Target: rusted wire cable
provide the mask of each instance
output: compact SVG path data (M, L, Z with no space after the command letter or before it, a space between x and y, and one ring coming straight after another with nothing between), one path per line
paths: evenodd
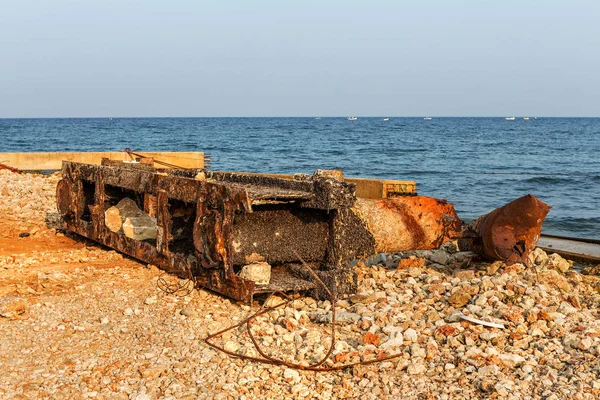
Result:
M359 365L366 365L378 362L381 362L403 356L402 352L383 357L378 357L372 360L359 361L353 363L335 366L327 367L322 366L329 358L333 351L335 344L335 340L336 314L335 309L336 297L322 281L318 276L304 261L296 252L296 255L315 280L325 291L329 297L332 304L332 309L331 334L332 338L331 345L325 356L320 360L314 364L304 365L274 358L266 354L260 346L251 331L251 324L256 318L260 316L290 303L293 299L282 293L287 300L273 306L264 307L240 322L207 336L204 341L209 346L230 356L250 361L275 365L282 365L294 369L323 372L340 370ZM262 358L238 354L227 350L223 347L212 343L211 339L218 337L227 332L235 329L246 324L248 334L255 348Z
M2 163L0 163L0 169L6 169L12 172L17 173L19 173L22 172L18 169Z
M164 272L158 277L156 285L158 289L162 291L167 294L175 295L181 297L185 297L191 294L195 287L196 280L194 278L180 279L175 283L170 283L164 276L172 276L168 272Z

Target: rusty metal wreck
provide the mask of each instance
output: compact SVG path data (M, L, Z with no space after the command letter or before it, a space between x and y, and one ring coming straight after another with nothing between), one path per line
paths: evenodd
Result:
M196 284L249 304L254 294L291 291L309 291L314 297L324 297L323 291L300 264L300 260L305 260L329 289L337 295L355 292L357 278L349 265L350 261L384 251L399 251L413 249L431 249L459 235L461 223L450 203L421 196L398 197L386 199L357 199L355 184L343 181L343 177L318 171L313 175L299 175L291 179L255 174L210 171L202 169L158 169L149 164L133 164L104 160L101 166L64 161L61 178L57 187L57 204L66 229L96 241L183 278L193 279ZM125 198L131 198L149 216L156 218L157 232L155 240L136 240L106 228L105 211ZM272 265L270 284L259 284L239 276L240 268L256 257Z
M292 291L308 291L313 297L326 298L324 290L301 264L305 262L335 296L355 292L357 283L350 261L382 252L434 249L451 240L458 239L462 250L471 250L487 260L501 260L508 263L525 262L539 239L542 223L550 207L531 195L524 196L477 219L465 226L450 203L409 192L407 197L395 191L389 198L356 198L356 184L345 181L341 171L318 171L314 174L289 177L242 173L209 171L205 169L156 169L151 162L134 164L104 160L101 166L63 161L62 178L57 185L57 205L66 229L158 267L182 278L192 279L195 284L249 304L255 294ZM139 240L107 228L105 212L126 198L133 200L145 214L156 219L156 238ZM241 268L254 260L264 261L272 267L269 284L262 284L240 277Z

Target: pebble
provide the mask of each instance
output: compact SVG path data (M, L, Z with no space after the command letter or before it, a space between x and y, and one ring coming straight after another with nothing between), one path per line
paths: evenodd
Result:
M426 366L422 363L415 363L408 366L407 372L412 375L423 374L426 370Z
M180 314L189 317L197 317L198 315L198 314L195 309L189 308L185 307L187 308L183 308L180 310Z
M458 308L462 307L468 303L471 299L471 295L463 291L457 291L449 297L448 302L454 307Z
M448 262L450 258L449 254L445 251L441 250L438 250L433 252L429 258L429 260L435 263L442 265L446 265Z
M286 368L283 372L283 378L288 382L298 382L300 379L300 375L298 371L294 369Z
M504 365L512 368L517 366L523 363L525 360L522 356L515 354L500 354L498 357Z
M417 333L414 329L410 328L403 332L404 340L405 340L409 342L417 342Z

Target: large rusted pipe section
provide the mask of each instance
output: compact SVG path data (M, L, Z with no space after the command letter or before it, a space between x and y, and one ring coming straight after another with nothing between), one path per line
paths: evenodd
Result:
M438 248L445 242L459 237L463 223L456 214L453 205L446 201L424 196L410 196L376 200L358 198L353 210L365 224L367 231L373 236L375 244L374 252L393 252L409 250L422 250Z
M534 196L530 194L519 198L474 220L465 227L464 237L459 241L459 245L462 249L471 250L488 260L502 260L508 264L521 263L527 263L530 252L534 250L540 237L543 222L551 207Z

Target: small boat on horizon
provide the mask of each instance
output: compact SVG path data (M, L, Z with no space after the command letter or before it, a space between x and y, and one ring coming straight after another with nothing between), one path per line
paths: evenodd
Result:
M526 121L530 119L529 117L523 117L523 120L527 120Z
M382 120L384 121L388 121L389 119L389 117L383 117Z
M358 119L357 117L348 117L347 120L350 121L354 121Z
M315 117L315 120L319 120L322 118L320 117Z
M422 119L427 120L432 120L432 117L425 117Z
M514 121L515 119L515 117L506 117L505 120L510 121Z

